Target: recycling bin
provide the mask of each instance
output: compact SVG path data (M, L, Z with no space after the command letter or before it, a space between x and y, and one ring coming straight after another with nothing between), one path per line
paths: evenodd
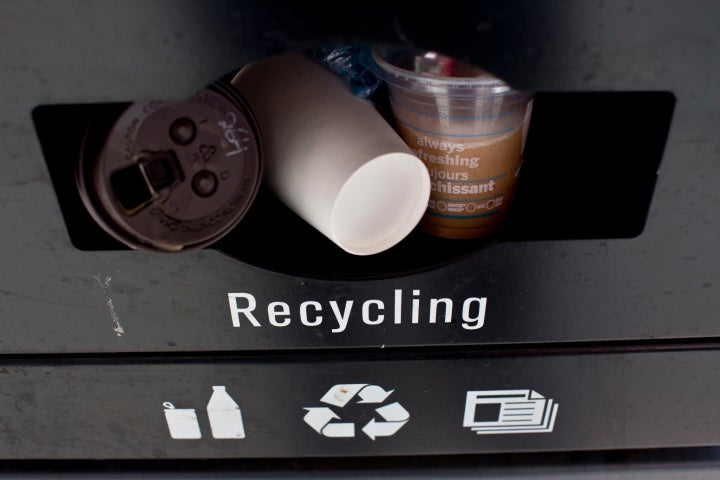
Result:
M494 477L510 473L531 478L590 478L598 474L717 476L720 427L718 362L720 259L717 206L718 162L717 28L718 6L714 2L472 3L426 8L395 3L338 9L335 4L157 2L5 2L0 5L3 76L2 150L0 284L0 463L7 475L34 475L219 476ZM216 193L220 174L186 175L185 156L149 154L124 175L151 187L128 190L117 216L103 214L101 195L82 181L103 174L77 166L100 147L119 117L125 120L117 138L125 142L141 124L121 115L134 105L146 105L138 115L150 115L161 104L184 101L211 85L227 86L242 66L288 51L305 51L371 42L393 42L443 52L493 72L516 87L534 92L532 116L511 214L502 233L482 239L445 239L416 230L391 248L371 256L348 253L285 205L260 179L261 166L249 173L249 203L221 229L199 239L198 224L184 223L189 240L147 248L117 217L143 207L151 196L186 179L201 200ZM197 162L238 149L244 140L222 128L216 138L171 115L161 133ZM248 120L251 132L253 114L233 90L220 91ZM381 86L372 106L387 115L387 93ZM216 227L217 214L201 226Z

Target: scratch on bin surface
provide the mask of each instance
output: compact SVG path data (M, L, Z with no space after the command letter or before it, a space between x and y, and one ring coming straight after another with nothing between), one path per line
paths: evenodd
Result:
M121 336L126 332L120 323L119 316L115 309L112 299L110 296L112 277L107 275L103 277L100 273L93 276L103 290L106 298L106 303L114 326L113 330L117 336Z

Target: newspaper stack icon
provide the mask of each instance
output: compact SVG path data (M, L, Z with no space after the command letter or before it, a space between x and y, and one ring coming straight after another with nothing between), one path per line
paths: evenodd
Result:
M523 390L507 390L467 391L463 425L480 434L552 432L558 408L558 404L533 390L525 389Z

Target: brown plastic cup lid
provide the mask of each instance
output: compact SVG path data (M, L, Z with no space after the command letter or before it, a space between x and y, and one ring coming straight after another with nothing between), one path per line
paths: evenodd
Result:
M262 172L260 144L254 121L242 98L230 87L216 82L183 102L139 102L131 104L116 120L99 148L88 148L92 141L86 137L77 172L78 187L84 203L95 220L111 235L132 248L168 252L183 251L207 246L224 236L241 220L254 200L260 184Z

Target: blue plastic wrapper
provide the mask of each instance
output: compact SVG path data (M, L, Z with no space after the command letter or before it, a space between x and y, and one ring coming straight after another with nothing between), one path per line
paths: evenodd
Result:
M314 58L323 64L346 81L355 96L364 99L369 99L380 86L383 81L368 67L367 58L369 46L365 45L344 45L334 47L317 49L312 52Z

